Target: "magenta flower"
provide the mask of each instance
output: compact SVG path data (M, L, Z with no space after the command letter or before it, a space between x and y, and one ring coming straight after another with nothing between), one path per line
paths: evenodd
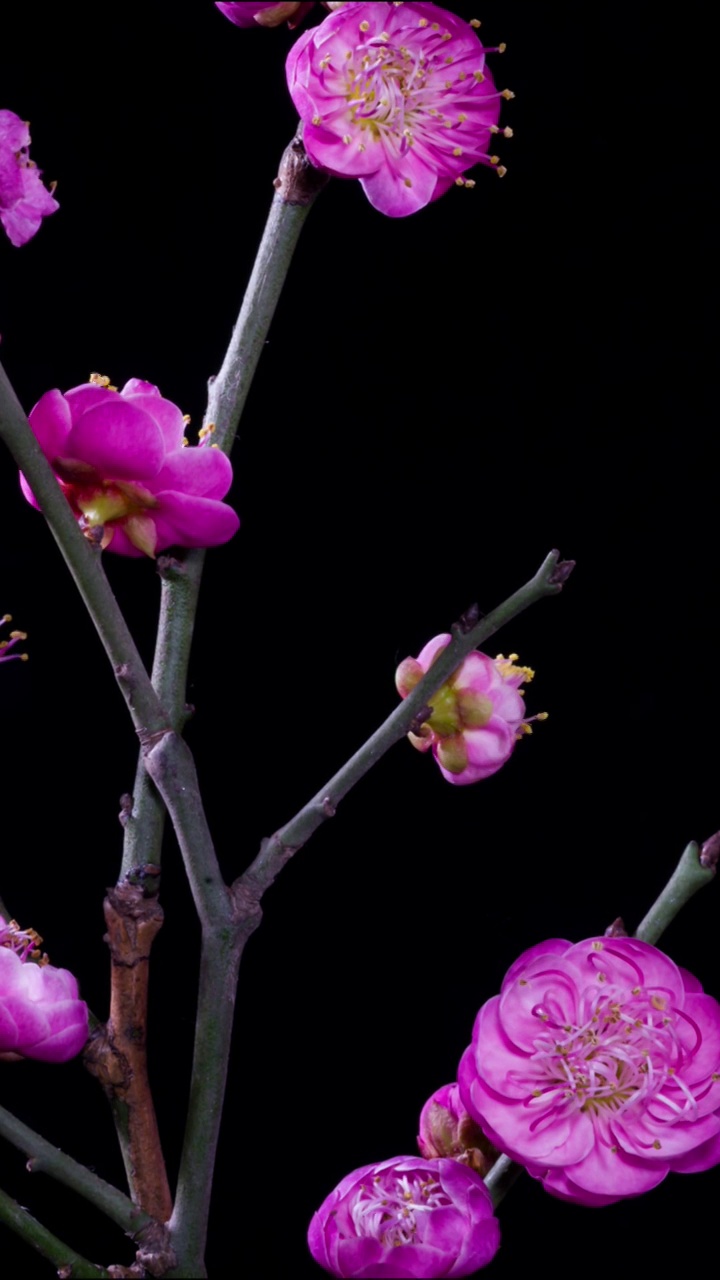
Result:
M455 785L465 785L485 778L496 772L510 757L519 738L532 732L529 721L547 719L547 712L528 718L519 686L533 678L534 673L530 668L516 666L517 653L506 658L501 654L494 660L475 650L466 657L448 681L428 701L433 713L418 731L407 736L419 751L432 750L443 776ZM404 699L416 686L451 639L450 634L442 634L430 641L416 659L406 658L396 671L396 686Z
M15 921L7 922L0 916L0 1054L9 1054L52 1062L63 1062L75 1056L82 1050L88 1035L88 1013L86 1003L78 998L78 982L68 970L54 968L38 950L38 944L42 941L33 930L20 930Z
M109 379L93 374L90 381L63 394L57 390L48 391L29 413L30 424L84 532L103 546L126 556L153 555L169 547L209 547L229 541L240 525L236 513L222 501L232 482L232 466L226 455L210 444L213 428L203 428L199 446L188 446L183 434L187 420L173 403L163 398L155 385L133 378L119 392L108 385ZM38 506L27 482L21 475L21 486L28 501Z
M291 27L295 27L312 7L314 3L279 3L274 0L249 0L249 2L223 2L216 0L216 7L237 26L250 27L257 25L269 27L281 25L286 19Z
M494 1144L524 1166L555 1196L591 1205L606 1204L647 1191L662 1181L669 1171L694 1172L720 1163L720 1006L696 980L655 947L632 938L592 938L576 944L554 939L536 946L522 954L505 976L500 993L479 1009L471 1044L460 1062L459 1081L463 1102Z
M432 3L370 3L346 4L297 39L285 64L289 89L303 124L303 142L312 164L338 177L357 177L373 207L392 217L405 216L423 207L454 185L475 186L463 173L477 163L498 165L498 157L488 153L491 135L498 132L501 98L514 96L507 90L498 94L485 64L486 52L471 24Z
M499 1224L493 1214L491 1198L481 1178L467 1166L448 1159L428 1161L415 1157L397 1157L376 1165L366 1165L344 1178L313 1217L308 1234L309 1249L315 1261L333 1276L369 1280L377 1277L404 1278L463 1277L490 1263L500 1244Z
M39 228L43 217L50 215L60 206L41 181L41 172L29 158L28 151L30 143L29 126L10 110L0 110L0 220L13 246L21 246L31 239Z
M467 1164L482 1176L487 1173L499 1154L482 1132L462 1103L458 1083L452 1083L435 1091L425 1104L420 1114L418 1145L421 1155L428 1160L446 1157Z

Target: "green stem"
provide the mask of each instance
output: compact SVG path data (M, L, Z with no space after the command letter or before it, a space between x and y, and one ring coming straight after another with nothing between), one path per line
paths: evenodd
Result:
M501 1155L492 1167L484 1180L487 1188L491 1195L494 1209L496 1208L524 1170L522 1167L514 1162L506 1155Z
M187 717L185 698L189 660L201 576L205 551L192 551L183 559L160 556L158 563L161 580L161 603L157 638L151 679L153 686L174 730L180 733ZM150 864L160 866L166 809L155 785L146 771L143 750L138 758L131 811L125 821L125 834L120 879L135 867Z
M77 1280L109 1280L110 1274L106 1269L95 1265L72 1249L52 1233L4 1191L0 1189L0 1221L10 1228L42 1256L54 1264L59 1274L68 1280L71 1276Z
M234 928L204 928L201 956L191 1088L174 1211L169 1223L170 1238L180 1264L168 1277L205 1277L204 1258L212 1180L226 1083L238 971L245 937Z
M154 1224L154 1219L136 1207L122 1192L52 1145L4 1108L0 1106L0 1135L29 1158L28 1172L43 1172L75 1191L109 1217L129 1235L136 1238L144 1228Z
M636 930L635 937L654 945L682 908L698 890L713 880L715 875L715 868L703 866L700 860L700 851L696 842L690 841L683 853L673 874L661 893Z
M167 719L103 570L99 552L90 545L81 532L70 507L35 437L4 370L0 364L0 434L30 485L40 505L103 644L141 740L168 729Z
M351 758L289 822L263 843L254 861L232 886L235 892L241 889L257 902L292 855L298 851L323 822L334 815L338 804L388 749L407 734L413 722L432 696L457 668L464 657L537 600L558 593L573 566L571 562L560 562L558 551L551 551L532 579L499 606L469 629L458 625L453 630L453 638L420 682Z

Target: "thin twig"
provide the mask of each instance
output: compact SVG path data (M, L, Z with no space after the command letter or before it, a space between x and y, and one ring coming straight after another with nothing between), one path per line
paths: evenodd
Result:
M673 874L635 932L636 938L655 944L682 908L697 891L712 881L715 876L715 868L711 866L703 866L700 859L700 851L696 841L690 841L683 853Z
M409 695L346 763L290 821L264 842L254 861L232 886L236 895L240 889L251 899L258 901L290 857L300 849L319 826L336 812L339 803L387 750L408 733L413 722L432 696L457 668L464 657L481 644L508 622L541 598L558 594L566 580L573 562L560 561L558 551L551 551L532 579L468 630L462 623L454 628L452 640L440 654L424 677Z
M86 1259L57 1237L5 1192L0 1189L0 1223L5 1224L41 1255L56 1266L58 1275L64 1280L110 1280L110 1272Z

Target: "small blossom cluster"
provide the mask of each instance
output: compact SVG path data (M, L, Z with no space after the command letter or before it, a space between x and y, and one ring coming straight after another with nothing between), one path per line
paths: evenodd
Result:
M59 206L57 202L41 181L41 172L29 158L30 133L28 124L10 110L0 110L0 221L14 247L22 246L36 234L43 218L55 212Z
M553 938L524 952L508 971L499 993L478 1011L471 1044L459 1063L458 1082L435 1091L421 1112L418 1145L423 1158L400 1158L357 1170L338 1185L314 1217L308 1236L312 1256L331 1274L340 1277L465 1276L490 1262L499 1244L499 1232L483 1177L501 1151L523 1166L555 1197L592 1206L606 1205L653 1188L671 1172L699 1172L720 1163L720 1003L704 993L698 980L653 946L629 937L590 938L577 944Z
M506 763L520 738L532 732L531 721L547 719L547 712L527 717L520 686L534 678L531 668L517 665L518 654L499 655L495 660L476 650L467 656L449 679L427 702L432 713L417 730L408 735L413 746L424 752L430 749L444 777L454 785L465 785L489 777ZM426 645L416 659L406 658L396 671L396 685L401 697L407 698L453 638L448 633L437 636Z

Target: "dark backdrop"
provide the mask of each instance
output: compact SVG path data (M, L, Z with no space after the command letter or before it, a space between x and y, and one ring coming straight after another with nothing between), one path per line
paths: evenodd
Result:
M488 43L509 42L495 75L518 95L502 114L517 136L501 145L507 178L478 169L475 192L455 191L413 218L392 221L371 210L356 182L332 182L309 218L232 454L241 534L208 558L188 693L198 712L189 729L222 866L230 878L394 707L393 669L476 600L486 611L528 578L553 545L579 565L563 596L537 606L490 643L537 668L527 704L551 715L495 778L468 789L447 786L432 762L400 743L284 872L244 957L208 1265L258 1280L319 1275L303 1245L308 1216L347 1170L413 1149L418 1110L433 1089L453 1078L476 1012L520 950L548 936L589 937L621 913L632 929L665 881L686 841L719 828L715 697L717 625L715 420L710 418L710 137L703 53L710 44L708 9L693 0L662 22L654 5L485 2L456 8L481 18ZM0 18L0 103L32 121L34 158L57 185L61 209L22 251L0 243L1 356L28 410L47 388L75 386L93 371L152 380L200 424L207 376L218 368L261 232L278 159L296 124L282 74L290 32L238 31L207 4L19 5ZM132 786L137 744L108 665L41 518L21 499L12 462L1 461L2 608L29 632L30 663L3 669L3 829L0 888L14 915L41 931L54 963L73 968L93 1009L106 1011L108 967L100 902L120 863L119 795ZM719 1174L670 1179L645 1199L597 1212L561 1205L525 1178L501 1208L504 1242L493 1273L513 1277L539 1261L603 1276L614 1259L669 1275L714 1229L697 1209L716 1203ZM152 961L151 1065L169 1164L175 1174L188 1074L198 934L177 853L169 842L162 893L167 919ZM78 1061L58 1069L30 1063L2 1069L2 1102L106 1177L122 1178L106 1103ZM1 1183L83 1251L103 1263L130 1259L127 1242L52 1183L28 1180L20 1155L3 1145ZM716 889L694 901L665 937L668 951L720 995ZM107 573L149 660L159 591L153 565L106 555ZM51 1272L6 1236L3 1257L30 1278Z

